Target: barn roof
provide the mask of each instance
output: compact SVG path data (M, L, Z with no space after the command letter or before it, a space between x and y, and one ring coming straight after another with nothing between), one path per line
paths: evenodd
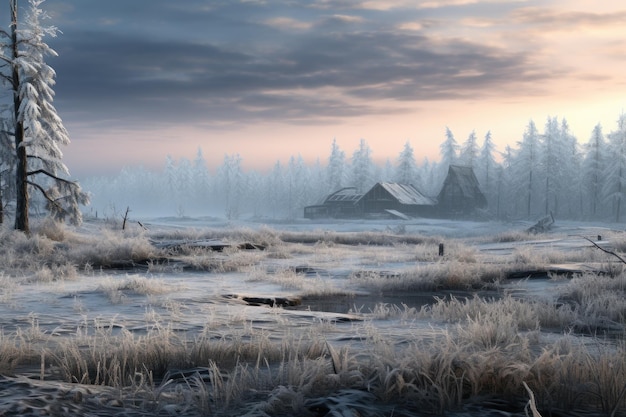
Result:
M449 170L448 177L454 175L456 180L457 185L459 186L463 195L464 196L469 198L474 197L477 195L482 195L477 179L471 167L466 166L454 165L450 165Z
M400 203L406 205L435 205L436 201L429 197L423 195L413 186L409 184L405 184L386 182L379 182L380 186L386 190L391 195Z
M363 195L358 193L355 187L347 187L339 190L331 194L325 199L325 203L330 202L339 202L344 201L351 202L349 201L355 202L361 198Z

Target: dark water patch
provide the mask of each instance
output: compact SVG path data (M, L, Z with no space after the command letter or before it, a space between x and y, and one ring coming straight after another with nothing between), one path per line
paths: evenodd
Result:
M300 310L306 310L346 314L356 312L369 313L375 310L378 304L405 305L410 308L420 309L424 305L432 305L436 300L435 295L413 294L381 295L362 295L344 295L322 296L306 296L301 299L301 304L290 308Z
M273 307L290 307L299 306L301 303L301 299L298 297L276 297L248 296L243 296L235 294L226 294L222 296L227 299L236 299L241 300L247 304L253 306L261 306L263 305Z
M503 296L495 291L483 291L479 293L467 291L451 291L447 292L397 292L372 295L368 294L335 295L329 296L305 296L301 298L301 304L286 308L297 310L306 310L323 312L347 314L352 313L374 313L381 305L395 306L401 309L412 309L419 310L426 306L430 306L442 301L449 301L455 299L469 299L477 296L483 299L490 300L498 300Z
M152 241L153 246L159 249L166 250L172 253L180 253L190 249L198 249L217 252L222 252L228 248L235 248L241 250L264 250L266 249L265 245L249 242L233 243L227 242L217 239L201 239L199 240L190 240L156 241Z

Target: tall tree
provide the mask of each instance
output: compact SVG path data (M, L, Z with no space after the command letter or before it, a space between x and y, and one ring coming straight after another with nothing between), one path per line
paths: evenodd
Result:
M43 26L41 21L48 16L39 7L44 0L29 0L29 9L23 23L19 22L17 0L10 0L10 10L11 22L9 31L0 30L0 36L3 40L0 46L0 60L10 69L2 73L2 79L9 88L13 98L12 108L9 115L9 131L13 139L13 150L16 162L13 174L15 178L16 190L15 228L29 233L29 218L30 188L38 190L47 202L47 208L54 217L61 220L67 217L74 223L80 223L83 218L78 205L88 203L88 195L82 191L78 183L68 180L69 172L62 160L61 145L68 145L70 141L66 130L53 104L55 77L55 72L45 61L46 56L56 56L56 52L44 42L45 35L55 37L58 29L53 26Z
M598 213L598 202L601 197L602 183L604 182L603 173L606 161L606 144L601 125L597 124L594 128L590 139L585 147L585 155L583 163L583 184L586 194L589 199L589 214L594 218Z
M544 202L546 215L552 212L555 214L560 214L561 192L563 188L565 178L564 174L567 156L565 149L565 136L556 117L549 117L546 123L544 133L542 136L540 165L541 165L544 184Z
M441 158L440 162L437 166L438 168L435 182L440 185L443 183L447 175L450 165L456 163L458 157L457 153L459 147L451 130L446 126L446 139L440 146L440 152Z
M463 143L459 157L460 162L465 165L473 168L476 160L478 156L479 150L475 131L472 131L464 143Z
M245 195L245 176L242 167L242 157L238 154L231 155L225 154L222 166L218 169L218 174L222 196L224 202L226 215L228 219L238 219L241 213L242 204L242 200Z
M414 151L409 142L407 141L404 146L403 150L398 156L394 179L397 182L405 184L412 184L416 185L417 175L417 167L414 155Z
M371 156L371 149L365 140L361 139L359 143L359 148L354 151L351 162L352 174L352 185L356 188L358 193L363 193L366 189L372 185L372 177L374 168Z
M326 172L327 178L327 192L333 192L343 187L345 176L345 166L346 162L345 157L345 153L340 148L335 139L333 139L331 151Z
M525 207L526 217L530 217L532 212L533 204L533 197L538 193L539 177L538 173L540 161L539 154L539 149L540 137L534 121L530 120L523 135L522 141L518 143L518 149L512 158L510 166L511 166L512 174L510 178L517 193L518 201L523 199L519 205Z
M447 173L449 165L455 163L457 159L458 145L451 130L446 126L446 138L444 142L440 145L440 150L442 170Z
M583 196L581 184L582 182L582 156L577 138L571 132L567 120L564 118L561 123L560 138L560 170L558 171L559 177L559 199L561 202L560 216L565 215L570 218L579 218L583 210Z
M626 191L626 114L622 113L618 120L618 127L608 135L609 141L609 150L611 157L607 164L605 174L605 181L603 190L607 200L612 201L615 218L616 223L620 221L622 206Z
M313 193L309 190L309 171L307 168L301 155L290 157L287 167L286 176L288 218L294 219L302 215L304 207L306 204L306 198Z
M491 138L491 133L489 130L485 136L483 144L478 155L474 169L478 180L483 192L486 196L490 208L493 209L496 194L495 185L497 174L496 170L497 163L494 155L496 147Z

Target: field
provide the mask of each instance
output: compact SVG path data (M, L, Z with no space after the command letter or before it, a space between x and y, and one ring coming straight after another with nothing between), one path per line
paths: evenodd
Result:
M626 248L626 234L613 225L558 223L548 234L530 234L525 231L530 224L479 223L444 221L347 221L339 223L233 223L210 219L168 218L129 223L123 231L119 222L91 219L77 229L42 220L31 237L5 229L0 232L0 415L251 416L504 416L626 416L626 271L618 257Z

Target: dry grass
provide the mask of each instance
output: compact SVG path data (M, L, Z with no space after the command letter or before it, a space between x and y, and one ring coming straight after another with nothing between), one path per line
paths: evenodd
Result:
M323 320L294 324L282 309L269 310L273 321L258 327L238 309L231 317L214 320L208 311L204 330L195 336L183 335L151 309L146 310L144 328L132 330L117 321L85 320L74 333L59 335L43 331L33 315L13 332L0 333L0 374L27 368L40 370L41 378L115 387L121 399L156 415L381 415L411 415L415 411L441 415L480 398L497 398L507 402L512 412L521 412L531 392L537 415L583 410L604 415L626 414L625 276L585 275L572 279L556 302L522 299L496 292L509 270L582 258L606 259L588 251L569 254L548 250L520 249L502 263L485 263L482 254L462 241L446 240L446 256L438 257L437 247L441 240L397 233L276 232L270 229L123 233L104 229L98 237L77 235L54 224L43 223L40 232L29 238L19 233L0 231L0 267L3 271L26 270L22 283L75 279L77 270L152 261L151 271L168 270L163 251L155 248L152 241L219 238L233 242L247 241L266 246L265 252L228 249L221 254L187 246L171 257L178 263L209 272L246 271L249 280L275 283L306 296L342 296L358 286L375 294L411 292L447 293L492 291L494 297L443 298L423 309L379 303L371 313L352 312L365 320L344 325ZM173 320L186 314L186 307L177 301L158 298L179 289L158 278L140 275L113 277L98 275L99 289L114 303L122 302L129 294L149 297L150 303L166 309ZM267 260L297 261L302 257L314 267L344 265L373 266L419 262L396 273L358 272L340 283L321 277L298 274L288 266L268 273ZM9 272L0 273L2 301L9 301L16 287ZM412 323L430 323L437 331L426 332ZM515 241L526 236L512 235L496 237L497 241ZM576 332L600 336L610 333L611 338L573 337ZM392 338L386 331L392 326L402 326ZM330 335L344 335L350 342L333 340ZM85 308L76 303L76 312Z
M356 332L366 335L361 348L352 350L348 345L336 346L318 335L328 332L327 326L307 333L288 333L280 340L273 340L267 332L246 328L218 333L210 329L192 340L181 337L166 323L154 322L147 332L135 333L113 322L97 321L85 324L76 335L50 344L51 335L40 332L35 321L24 331L8 336L0 334L0 368L10 370L20 366L20 362L42 359L44 378L60 378L69 382L112 386L133 396L144 409L185 407L208 414L256 412L308 415L324 407L337 413L355 409L367 416L367 410L402 412L417 408L426 413L440 413L460 407L469 399L487 396L508 399L513 410L526 402L525 382L534 393L539 410L599 410L607 415L613 410L625 410L626 403L621 393L623 386L614 381L626 381L625 344L588 346L575 343L572 337L565 336L553 343L540 343L536 321L530 312L517 316L525 308L511 298L497 302L474 299L464 302L448 302L448 312L444 315L442 306L421 312L435 318L441 315L457 325L426 338L418 332L408 332L402 345L395 345L367 321ZM455 322L452 316L465 313L465 318Z
M470 263L453 260L434 263L419 264L400 273L392 276L376 273L357 273L352 275L351 279L356 284L362 287L373 291L385 293L418 292L432 292L460 290L464 291L497 289L499 283L506 275L509 269L505 266L498 264L485 264L470 262Z

